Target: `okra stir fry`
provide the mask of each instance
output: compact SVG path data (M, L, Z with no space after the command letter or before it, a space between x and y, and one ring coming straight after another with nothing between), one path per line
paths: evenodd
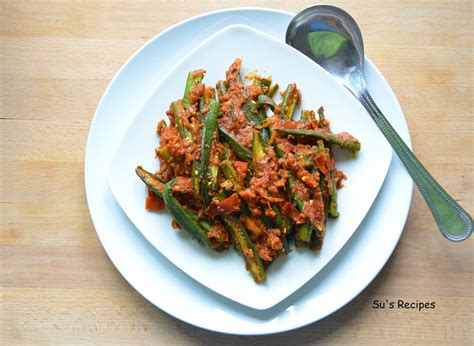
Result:
M160 163L160 170L154 174L138 166L135 171L149 189L145 208L156 211L166 208L174 218L173 227L184 229L203 245L213 250L221 251L233 246L243 255L247 269L258 284L266 281L266 269L276 259L290 253L290 243L294 241L296 247L306 247L314 251L320 250L326 230L326 219L338 217L337 189L341 188L344 174L335 167L331 146L338 146L353 152L360 151L360 142L348 133L332 133L322 107L318 111L302 110L299 119L295 119L296 110L301 101L301 93L293 82L281 94L281 102L276 103L274 99L279 87L269 78L251 76L245 85L241 76L241 59L236 59L226 73L225 80L219 80L215 88L203 84L204 70L191 71L188 75L183 97L171 103L168 113L169 125L163 119L158 123L157 132L160 137L160 145L155 151Z

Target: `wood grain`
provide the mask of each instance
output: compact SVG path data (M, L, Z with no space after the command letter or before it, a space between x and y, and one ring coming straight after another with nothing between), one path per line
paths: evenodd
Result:
M236 6L272 7L297 12L311 5L312 1L200 1L39 1L5 0L0 3L1 30L0 97L1 192L0 237L0 344L42 343L81 344L151 343L189 345L256 344L467 344L473 344L473 239L459 244L448 243L437 233L433 219L419 193L415 191L410 212L403 236L392 257L376 280L353 302L321 322L294 331L273 336L245 338L212 333L182 323L152 306L128 285L111 263L100 244L89 218L83 184L83 159L88 130L98 101L111 78L131 54L150 38L171 25L202 12ZM367 53L391 84L405 112L416 154L442 184L472 215L473 207L473 91L474 75L473 46L473 1L333 1L349 11L358 21L364 34ZM373 310L374 299L436 301L436 308L425 312L396 310Z

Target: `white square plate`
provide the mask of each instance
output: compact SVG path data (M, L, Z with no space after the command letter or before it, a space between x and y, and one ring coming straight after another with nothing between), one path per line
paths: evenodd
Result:
M136 116L124 135L112 160L107 178L111 190L126 214L147 239L170 261L201 284L230 299L256 309L270 308L296 291L323 268L344 245L360 224L373 202L383 182L391 160L391 148L361 105L323 69L299 52L268 35L243 25L233 25L225 28L210 37L185 56L160 83ZM243 67L251 71L257 70L259 74L272 77L281 87L295 81L302 93L302 109L316 109L323 104L333 132L347 131L360 140L363 146L356 158L349 158L345 152L336 152L336 166L348 176L345 189L339 190L339 218L328 221L326 236L322 250L318 253L297 249L284 258L278 260L269 267L266 284L257 285L244 267L244 259L234 250L216 253L201 246L183 231L176 231L171 228L172 217L166 211L158 213L147 212L144 207L146 190L134 171L137 164L152 172L159 167L153 151L160 143L155 131L157 122L166 117L165 113L171 101L182 97L187 72L203 67L207 71L204 81L207 85L214 86L217 80L225 78L225 72L237 56L243 58Z

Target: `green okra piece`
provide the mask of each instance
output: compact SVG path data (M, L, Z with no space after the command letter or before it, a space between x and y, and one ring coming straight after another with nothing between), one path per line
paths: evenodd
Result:
M288 239L286 234L283 234L281 238L283 246L283 249L279 251L283 252L282 253L281 255L286 255L290 253L291 251L291 250Z
M304 123L310 122L310 121L315 119L315 115L314 111L310 110L302 110L301 113L301 118L300 116L301 121L306 122Z
M227 93L228 89L228 84L227 80L222 80L218 81L216 86L217 90L218 97L219 101L221 101L221 97Z
M297 103L298 99L298 94L297 89L295 84L289 84L284 94L281 106L280 114L280 118L287 120L291 120L293 117L294 109ZM276 153L279 158L283 158L286 154L281 149L276 141L273 144ZM270 135L274 131L274 127L270 129Z
M209 92L209 89L205 88L203 94L200 99L199 104L199 121L203 123L204 115L202 112L205 107L208 106L211 99L214 99L214 90L213 88L211 92Z
M271 137L271 131L270 127L265 127L261 129L261 134L263 142L266 144L268 143ZM259 117L261 120L261 124L263 125L267 118L268 118L264 109L260 109L259 113Z
M167 162L171 162L172 158L170 153L169 152L165 146L164 148L160 148L159 147L158 152L163 159Z
M171 103L171 109L174 115L176 126L178 130L180 137L180 138L185 139L192 141L192 137L191 133L189 129L185 128L182 122L182 121L186 116L185 110L181 101L175 101Z
M338 145L342 148L351 150L355 151L359 151L361 146L360 142L357 139L346 133L335 134L325 131L311 130L295 129L291 129L273 128L278 132L300 138L306 137L310 137L323 140L332 144Z
M241 64L242 62L239 58L239 61L236 60L231 66L231 68L234 67L227 81L229 82L229 81L233 83L239 83L243 84L243 81L241 75ZM226 75L227 77L227 72Z
M268 106L273 111L276 106L276 105L272 98L271 98L266 95L258 95L256 103L257 107Z
M271 208L272 208L276 215L274 219L275 220L270 219L269 217L265 215L264 210L262 210L262 213L261 218L267 228L279 228L286 231L284 220L279 209L278 205L275 203L270 203Z
M284 219L281 214L280 210L277 204L275 203L271 203L271 206L276 215L275 218L275 223L277 226L279 228L286 231L286 226L284 220Z
M201 167L200 171L201 177L201 192L203 196L203 200L206 207L210 204L209 188L208 184L209 180L209 168L210 156L212 148L212 145L217 127L218 103L214 100L210 100L209 107L210 108L205 120L202 136L201 147Z
M296 84L292 83L288 85L282 100L281 108L280 113L280 117L285 120L292 120L294 112L294 110L298 102L298 100L299 94L297 89Z
M202 110L204 109L206 102L204 95L200 98L199 103L199 109L200 119L199 119L202 123L203 117Z
M309 119L309 112L311 111L307 110L301 110L300 116L300 120L304 122L307 122Z
M248 162L252 161L252 154L250 150L249 150L244 146L234 137L228 132L224 129L220 127L218 127L219 132L223 139L226 140L230 147L239 158L244 161Z
M210 179L211 177L210 186L211 190L215 192L218 188L218 182L219 166L215 164L211 164L210 171ZM217 156L217 153L216 154Z
M304 205L297 193L293 193L293 198L298 208L303 213ZM290 188L290 191L292 191L295 181L295 179L293 175L290 175L288 179L288 184Z
M222 216L224 226L226 227L243 255L245 259L246 264L246 268L252 275L256 283L262 283L266 281L266 275L264 267L260 258L256 250L255 246L250 239L248 235L247 231L243 225L238 218L231 216Z
M271 97L269 98L273 98L273 97L277 91L279 87L279 85L278 84L274 84L274 85L270 87L266 94L266 96Z
M335 218L339 216L339 212L337 210L337 185L335 181L335 172L328 167L329 171L328 174L329 182L332 186L332 193L333 194L329 195L329 190L325 182L325 175L320 171L320 190L325 193L325 205L327 208L327 212L330 217ZM329 150L324 144L322 140L317 141L318 146L312 146L320 152L329 155Z
M259 111L257 108L258 104L251 100L247 100L242 107L247 117L251 122L257 126L261 126L267 118L265 111L263 109ZM270 139L270 134L269 129L265 128L261 128L261 135L264 143L268 143Z
M321 232L316 225L310 224L312 223L308 221L305 225L308 225L306 226L298 225L295 237L298 240L306 241L309 242L309 236L305 236L301 237L301 234L305 235L306 234L311 234L311 233L313 229L317 229ZM304 203L298 195L297 193L293 193L293 199L301 213L302 212L304 211ZM289 192L290 190L291 192L295 181L294 175L290 175L288 179L288 184L290 188ZM306 228L310 228L309 230ZM302 230L299 228L303 228Z
M331 184L332 188L332 192L330 196L329 195L328 210L328 215L333 218L335 218L339 216L337 199L337 185L335 179L335 171L329 167L328 166L329 172L329 184ZM329 159L332 159L332 155L329 148L326 148L323 146L326 152L329 157Z
M225 177L231 181L232 181L237 190L241 190L243 185L243 183L240 177L232 164L229 160L225 160L221 162L220 167Z
M286 229L280 212L277 204L273 203L270 205L277 215L274 220L266 216L264 212L262 211L261 219L267 229L278 228L282 231L280 237L283 247L282 249L277 251L277 256L284 256L290 252L290 249L287 237L286 236Z
M261 81L261 85L268 88L269 87L271 86L272 82L271 77L269 78L262 78Z
M262 120L257 109L256 104L253 100L248 100L243 104L242 108L244 111L248 119L253 123L257 125L261 125L262 121Z
M254 79L252 84L256 86L260 87L264 86L262 84L262 80L257 78Z
M267 216L265 214L263 209L262 211L262 215L260 217L263 223L267 229L270 229L275 227L272 220Z
M182 106L186 107L190 105L190 97L191 91L195 86L201 82L204 76L204 71L200 70L201 71L193 71L189 72L187 77L184 94L182 101Z
M259 118L261 122L262 125L264 125L264 123L268 118L267 114L266 113L265 109L261 108L260 107L259 114ZM266 127L265 129L267 129Z
M259 131L255 130L253 130L252 149L252 153L254 162L257 160L262 160L265 156L265 152L261 137Z
M297 247L305 247L310 242L312 231L312 227L309 223L305 223L305 224L298 225L297 228L295 235L295 239L296 241ZM298 245L302 245L303 246L298 246Z
M201 178L200 169L201 169L200 164L198 161L194 161L192 162L191 171L192 171L191 174L194 194L197 196L201 195L200 194L200 176Z
M165 183L163 180L152 173L147 171L140 166L137 166L135 170L136 173L149 189L153 191L158 197L163 198L162 193L163 187Z
M285 154L283 150L279 147L278 143L275 141L274 143L273 141L273 146L278 157L280 158L284 158Z
M190 215L194 214L187 210L173 197L172 193L171 188L175 181L174 179L169 182L165 184L162 193L164 202L167 208L170 212L173 217L180 226L204 245L212 249L212 244L207 234L206 230L201 227L196 221L195 217Z
M202 219L197 215L193 212L189 210L185 210L191 219L200 226L207 232L212 231L212 229L213 229L211 225Z
M275 213L276 214L275 218L275 222L276 226L281 230L280 240L281 239L283 245L283 249L278 251L278 255L280 256L288 254L291 251L289 245L287 235L290 231L292 226L292 222L289 218L282 216L282 215L278 206L276 203L271 203L271 206Z
M328 214L330 217L335 218L339 216L339 213L337 209L338 205L337 200L337 186L335 180L335 174L333 170L331 170L330 173L330 182L332 185L332 194L330 195L328 209Z
M326 126L324 124L325 121L324 108L321 106L317 111L319 119L319 123L321 128L325 128Z
M193 220L196 223L206 232L211 232L213 229L212 225L211 225L207 222L191 211L190 210L186 210L188 214ZM220 251L225 250L225 247L223 246L224 240L225 239L215 238L214 237L214 241L216 241L220 243L220 245L219 246L215 246L215 244L212 245L212 249L216 251Z

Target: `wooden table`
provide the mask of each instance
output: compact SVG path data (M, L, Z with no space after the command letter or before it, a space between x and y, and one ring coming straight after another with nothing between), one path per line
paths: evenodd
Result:
M151 305L127 284L111 263L100 244L90 220L83 185L83 160L88 131L96 106L111 78L132 53L157 33L180 21L203 12L237 5L232 1L40 1L2 0L1 5L1 233L0 244L1 325L0 343L88 343L227 344L247 342L256 344L409 343L473 344L473 239L459 244L450 243L439 235L429 210L416 190L402 239L384 270L361 295L341 310L320 322L292 332L266 337L241 338L208 332L178 321ZM367 53L391 84L405 112L416 154L442 184L472 215L473 207L473 5L472 1L336 1L358 20L364 35ZM428 311L373 310L374 299L436 301L436 308ZM313 1L239 1L240 6L272 7L297 12L311 5Z

